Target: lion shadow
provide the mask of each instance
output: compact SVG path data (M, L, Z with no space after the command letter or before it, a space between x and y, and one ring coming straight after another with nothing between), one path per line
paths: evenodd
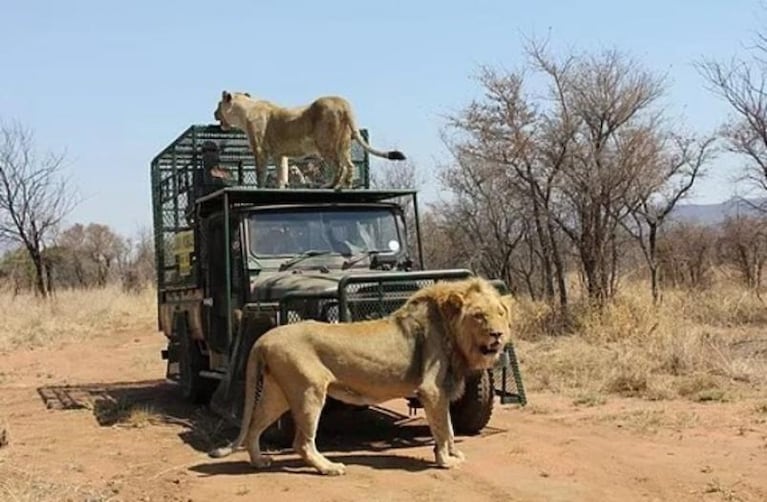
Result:
M50 409L68 410L90 409L98 423L105 427L144 427L159 424L173 424L181 427L178 437L187 445L196 451L205 453L232 440L237 435L239 426L215 414L207 406L190 404L179 396L176 384L159 379L133 382L100 383L76 385L45 386L37 389L45 405ZM324 453L337 454L350 453L349 461L358 464L370 462L373 467L387 466L389 461L407 469L409 460L392 457L387 461L385 455L365 457L359 455L360 451L378 453L399 449L434 445L431 433L423 417L410 417L384 407L373 406L360 409L324 409L318 429L317 448ZM284 438L278 442L265 435L262 439L262 448L269 453L291 453L292 449L286 448ZM459 444L463 439L459 436L455 439Z
M190 471L198 473L203 477L219 476L262 475L278 473L304 474L321 476L321 474L301 459L295 456L282 458L278 455L272 455L273 461L269 467L256 469L245 460L202 463L189 467ZM435 468L435 464L418 458L395 455L379 454L375 455L359 454L338 454L322 452L330 461L344 463L347 467L356 466L361 466L379 470L391 470L411 472L419 472Z

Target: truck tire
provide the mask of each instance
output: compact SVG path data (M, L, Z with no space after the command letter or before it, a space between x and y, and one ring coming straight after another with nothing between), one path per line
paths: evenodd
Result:
M177 315L174 321L174 333L179 346L179 383L180 393L183 399L195 404L208 404L219 382L200 376L199 371L207 369L207 364L203 356L192 340L188 329L185 315Z
M467 376L465 383L465 390L463 396L452 403L450 407L451 419L455 433L463 435L476 435L486 426L491 417L494 401L494 384L492 370L486 370L475 375Z

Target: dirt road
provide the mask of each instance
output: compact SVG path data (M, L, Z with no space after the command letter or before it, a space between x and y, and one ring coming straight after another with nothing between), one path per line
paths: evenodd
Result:
M174 386L163 381L163 364L158 355L164 341L158 332L124 332L94 340L85 347L78 345L0 355L0 427L6 427L10 444L0 449L0 500L236 501L241 500L389 501L470 500L578 501L637 500L767 500L767 412L765 401L709 404L613 399L599 406L575 406L570 399L547 394L531 393L528 408L496 408L490 427L481 436L458 438L468 461L456 471L434 468L431 441L422 413L408 418L404 400L387 403L382 409L351 412L334 423L324 423L319 447L333 459L347 464L347 476L336 478L317 476L290 452L277 452L273 469L258 473L249 468L245 451L223 459L210 459L204 452L228 439L237 431L223 428L219 420L203 409L183 404L175 397Z

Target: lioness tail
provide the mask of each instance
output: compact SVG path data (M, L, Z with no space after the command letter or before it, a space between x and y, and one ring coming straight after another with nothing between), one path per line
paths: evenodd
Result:
M375 149L368 144L362 136L354 124L351 125L353 138L360 143L363 148L370 153L379 157L386 158L390 160L405 160L406 158L404 154L398 150L382 151Z

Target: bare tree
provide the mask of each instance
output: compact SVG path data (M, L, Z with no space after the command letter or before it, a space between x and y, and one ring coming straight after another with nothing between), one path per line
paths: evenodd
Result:
M371 172L371 187L378 189L416 189L422 186L424 181L415 164L409 160L397 163L383 164L377 169Z
M75 205L75 198L66 180L62 175L64 160L63 154L51 154L39 155L36 149L32 132L19 123L9 124L2 123L0 127L0 238L18 243L24 247L34 267L35 275L35 290L40 296L47 297L49 292L49 286L46 282L46 269L44 257L44 251L51 233Z
M371 187L378 189L420 189L424 183L424 179L414 163L408 160L400 163L384 165L371 173ZM407 229L412 233L408 243L410 256L419 258L417 244L413 238L415 230L415 208L412 207L412 201L411 197L403 197L398 201L405 215Z
M498 197L503 189L504 180L497 176L497 167L490 163L478 161L458 152L454 152L455 163L440 173L443 183L454 191L454 198L450 203L435 205L433 209L445 223L454 227L451 231L451 250L462 253L466 259L463 263L470 263L487 276L500 277L510 285L515 282L511 265L512 255L524 236L522 220L512 203Z
M106 286L109 276L118 257L124 252L125 244L122 238L114 232L107 225L92 223L85 228L85 239L83 243L83 248L94 266L96 274L96 285L100 287Z
M720 241L720 249L721 257L725 263L732 264L739 273L745 285L754 290L758 295L762 279L764 266L767 261L767 220L758 217L737 215L724 221L722 225L722 233Z
M767 191L767 34L758 33L754 44L750 47L746 58L734 57L728 62L704 59L696 65L699 72L705 80L709 89L727 103L734 114L722 126L722 135L726 140L728 150L745 158L746 162L745 178L760 190Z
M149 228L144 227L138 230L135 236L126 238L125 241L125 253L120 256L119 263L120 273L123 287L126 291L135 292L139 291L148 284L154 281L156 274L155 266L154 243L152 232Z
M657 244L658 232L679 201L689 193L704 168L714 155L714 136L698 140L692 136L688 136L672 133L667 139L654 166L648 166L647 175L649 179L632 212L633 222L623 222L623 225L638 242L650 272L651 292L654 304L658 302L659 298L658 270L659 266Z
M663 80L618 51L609 50L594 54L572 54L560 59L550 55L545 44L532 42L526 47L530 63L522 70L506 74L486 69L479 75L485 96L448 120L449 127L458 133L451 141L457 166L468 162L487 166L474 184L482 184L495 204L523 209L535 236L535 253L539 256L546 298L552 298L558 289L560 304L566 305L565 272L561 234L565 235L575 250L589 298L601 304L613 294L618 273L620 257L618 238L622 224L656 180L653 170L662 145L662 113L657 104L665 89ZM547 87L544 93L530 93L526 80L530 71L542 78ZM466 186L447 186L455 193L470 194ZM507 242L513 242L516 234L507 232Z
M589 298L601 303L612 294L611 279L615 276L614 241L620 223L630 213L649 178L647 169L657 152L658 115L652 111L653 105L662 94L662 81L625 56L615 51L607 51L598 55L578 58L568 68L550 71L559 83L558 119L572 124L568 129L572 133L567 160L562 167L561 202L566 209L564 213L575 215L571 219L558 218L558 222L578 250ZM542 50L533 48L535 56L544 65L554 67Z
M555 283L561 306L566 305L565 267L557 237L558 232L553 217L553 191L563 159L563 137L552 127L541 127L547 120L523 92L524 75L520 73L501 74L491 68L483 68L478 79L485 93L484 99L472 102L460 113L448 118L449 129L457 133L456 137L445 136L445 140L457 161L442 177L444 185L456 195L464 194L470 202L479 190L494 212L516 206L517 212L509 217L518 221L532 221L521 234L535 269L540 268L544 294L551 301L555 296ZM507 262L514 253L519 232L508 233L501 247L507 248ZM533 274L533 269L522 267L527 281ZM476 218L488 217L498 220L497 215L479 213ZM471 168L472 163L479 167Z
M710 284L711 271L713 267L713 253L718 234L713 228L698 224L687 223L681 224L677 223L670 227L658 241L658 257L659 267L663 270L668 282L675 287L685 287L691 289L703 289Z

